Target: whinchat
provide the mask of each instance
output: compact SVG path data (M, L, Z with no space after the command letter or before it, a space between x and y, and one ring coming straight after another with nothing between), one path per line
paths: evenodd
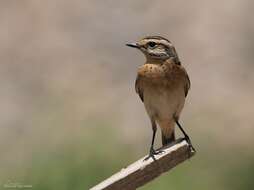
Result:
M140 50L145 56L146 60L145 64L139 67L135 85L135 89L143 103L151 121L153 133L149 156L154 159L154 154L160 153L160 151L154 151L154 141L157 128L157 123L160 127L162 132L162 142L163 146L172 142L175 141L175 122L184 135L191 148L195 151L188 136L179 123L179 118L185 102L186 97L190 88L190 80L186 71L180 61L175 48L169 40L160 36L148 36L135 43L130 43L126 45Z

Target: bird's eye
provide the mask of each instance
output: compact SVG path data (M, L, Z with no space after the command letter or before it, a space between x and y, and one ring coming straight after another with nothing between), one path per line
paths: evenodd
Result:
M148 46L151 47L155 47L156 43L154 42L148 42Z

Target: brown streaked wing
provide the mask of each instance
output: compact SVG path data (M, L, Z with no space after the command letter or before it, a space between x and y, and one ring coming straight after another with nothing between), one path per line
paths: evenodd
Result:
M188 94L188 92L191 86L191 83L187 72L182 66L182 69L184 72L186 80L185 83L184 89L185 93L185 98Z
M142 101L143 102L144 101L143 92L143 91L141 87L140 80L141 76L137 75L135 83L135 89L136 93L137 93Z

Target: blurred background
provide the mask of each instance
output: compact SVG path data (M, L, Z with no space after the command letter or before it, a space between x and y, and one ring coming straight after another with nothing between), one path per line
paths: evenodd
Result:
M135 92L134 85L137 68L144 63L144 57L141 53L126 47L124 43L135 41L147 35L161 35L171 40L176 47L181 60L190 75L192 86L181 119L184 127L191 137L197 152L196 156L140 189L144 190L185 189L212 189L223 190L254 189L254 161L254 116L254 87L254 64L254 30L253 13L254 3L250 0L224 0L209 1L195 0L190 2L161 0L157 1L119 1L57 0L53 1L25 0L0 1L0 153L0 189L8 188L8 184L30 185L30 189L43 190L59 189L64 190L88 189L134 161L148 153L152 132L148 117L141 102ZM157 134L157 147L160 147L160 134Z

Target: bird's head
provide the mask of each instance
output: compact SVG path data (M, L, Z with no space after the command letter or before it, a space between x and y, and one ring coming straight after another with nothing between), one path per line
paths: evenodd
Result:
M141 50L144 54L148 62L150 60L159 61L164 61L170 58L175 58L175 61L180 64L180 62L178 56L174 47L170 41L160 36L148 36L144 38L135 43L130 43L126 44L127 46L135 48Z

